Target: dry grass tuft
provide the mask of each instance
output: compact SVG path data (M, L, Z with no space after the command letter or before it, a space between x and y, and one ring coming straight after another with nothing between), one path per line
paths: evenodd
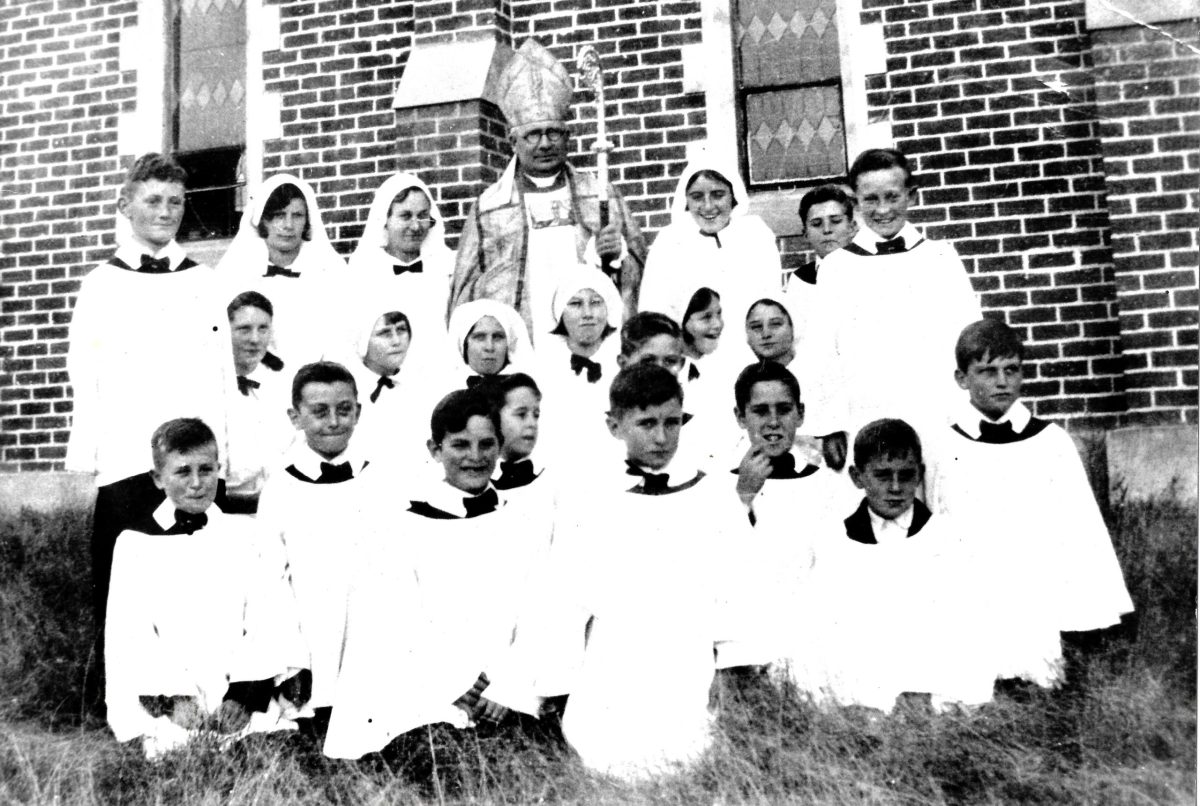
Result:
M1196 801L1196 513L1170 501L1119 505L1110 512L1114 541L1140 615L1136 640L1115 640L1086 665L1086 686L1069 691L1019 691L969 713L932 715L917 705L885 715L861 709L823 710L761 678L724 681L716 693L719 715L716 748L693 771L635 787L589 775L566 750L519 733L461 734L437 726L415 736L396 761L330 762L300 735L256 737L225 754L200 746L151 765L135 747L120 747L88 709L84 692L91 633L86 516L78 512L20 516L0 524L0 803L62 804L392 804L465 803L710 804L1170 804Z

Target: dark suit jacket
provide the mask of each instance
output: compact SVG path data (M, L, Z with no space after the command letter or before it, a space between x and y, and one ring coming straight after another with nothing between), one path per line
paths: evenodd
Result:
M856 511L844 521L847 537L858 542L868 544L877 544L871 523L866 499L865 498ZM931 514L927 507L919 500L914 500L913 518L908 533L910 538L916 535L931 518Z

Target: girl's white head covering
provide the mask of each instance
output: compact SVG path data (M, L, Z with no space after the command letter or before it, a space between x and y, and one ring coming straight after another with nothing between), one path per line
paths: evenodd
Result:
M552 312L555 325L559 323L570 299L584 289L592 289L604 299L607 309L607 317L608 325L615 329L620 329L623 316L623 302L619 292L609 277L597 269L581 264L564 274L558 284L552 298Z
M385 224L394 201L400 194L411 188L419 190L430 201L430 212L433 222L421 246L421 259L425 261L451 251L445 244L445 229L443 220L431 190L419 177L408 173L401 173L389 177L377 190L370 206L363 233L354 250L353 258L379 251L386 260L394 262L395 258L386 253L387 237L385 231Z
M527 328L520 314L510 306L495 300L481 299L462 304L452 311L448 325L448 346L460 365L467 366L464 356L464 344L470 332L482 318L490 316L497 320L506 333L508 350L508 364L503 371L507 372L519 370L521 365L529 360L530 342Z
M344 342L347 360L353 359L361 364L367 353L370 338L380 317L387 313L396 312L402 313L409 322L410 344L402 370L411 376L415 370L425 371L434 369L444 335L430 330L419 317L415 317L411 308L396 290L394 285L382 281L369 283L358 287L357 291L346 305L345 334Z
M748 193L736 165L714 158L706 149L701 149L685 167L672 198L671 210L672 224L679 224L696 226L691 214L687 210L687 187L694 175L703 170L714 171L726 179L732 187L735 204L731 212L731 221L748 213L749 198Z
M306 202L311 239L302 242L299 255L290 268L303 274L322 274L345 267L345 262L333 247L323 224L315 192L307 182L291 174L282 173L271 176L253 191L243 212L238 232L218 265L218 270L243 273L252 277L262 276L269 261L266 243L257 230L265 204L275 189L284 184L292 184L300 190Z

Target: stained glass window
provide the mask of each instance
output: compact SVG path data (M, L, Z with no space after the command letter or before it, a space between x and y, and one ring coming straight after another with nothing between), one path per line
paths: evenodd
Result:
M761 188L806 184L816 180L841 176L846 172L846 150L842 102L840 53L834 0L735 0L735 49L737 53L739 114L749 186Z
M171 125L177 157L189 172L188 204L180 235L181 240L230 236L236 229L239 192L245 180L241 165L246 135L246 0L175 0L170 6L169 28L174 46Z

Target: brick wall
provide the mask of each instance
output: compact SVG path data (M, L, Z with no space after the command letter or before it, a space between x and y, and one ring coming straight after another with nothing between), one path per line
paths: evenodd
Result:
M474 100L397 111L397 149L399 170L416 173L426 181L437 197L438 208L444 218L451 242L455 243L471 203L480 190L498 179L512 153L506 138L507 128L502 113L490 101Z
M1029 391L1040 414L1095 424L1111 424L1129 401L1137 420L1196 420L1196 141L1196 56L1181 47L1167 51L1138 29L1087 34L1081 2L1064 0L864 0L863 21L883 23L889 70L869 83L871 114L890 120L899 145L914 156L923 184L919 223L958 246L987 309L1024 329L1033 343ZM706 136L704 93L684 93L682 46L701 42L699 0L281 0L282 47L263 55L266 90L281 93L282 137L265 143L264 174L291 170L314 184L332 238L344 253L357 240L373 190L395 169L415 169L432 182L453 237L472 196L497 176L508 156L502 119L493 105L479 100L394 112L392 97L414 44L488 36L510 45L535 35L574 73L576 47L592 42L606 62L613 178L650 234L668 222L669 200L686 158L686 142ZM134 73L119 71L118 33L137 22L135 0L25 0L0 7L0 320L5 374L0 380L0 470L60 468L70 404L63 364L70 304L80 276L112 249L112 198L123 168L117 155L117 114L134 110ZM574 112L574 163L593 165L594 107L580 94ZM788 264L798 261L804 244L792 237L781 243ZM1180 40L1196 43L1195 27L1167 27Z
M870 79L868 98L871 108L890 116L898 146L915 159L923 188L917 219L933 237L954 241L986 309L1024 331L1032 350L1025 390L1040 415L1108 424L1124 406L1114 272L1089 49L1082 1L1028 4L1022 0L949 0L942 2L864 1L863 22L883 22L888 54L886 74Z
M62 466L71 408L65 369L67 326L80 277L111 252L115 192L123 170L117 159L117 115L132 109L134 74L120 71L118 52L119 30L135 23L136 3L99 0L50 0L0 5L0 133L0 360L0 468L42 471Z
M415 3L392 0L287 0L279 3L282 48L263 54L265 90L281 94L283 137L265 143L264 175L290 171L313 184L330 237L341 252L349 252L358 238L374 191L396 168L396 118L390 104L412 44Z
M1129 417L1132 422L1197 422L1197 413L1198 235L1200 212L1200 19L1151 27L1136 26L1099 31L1092 35L1099 116L1115 259Z

